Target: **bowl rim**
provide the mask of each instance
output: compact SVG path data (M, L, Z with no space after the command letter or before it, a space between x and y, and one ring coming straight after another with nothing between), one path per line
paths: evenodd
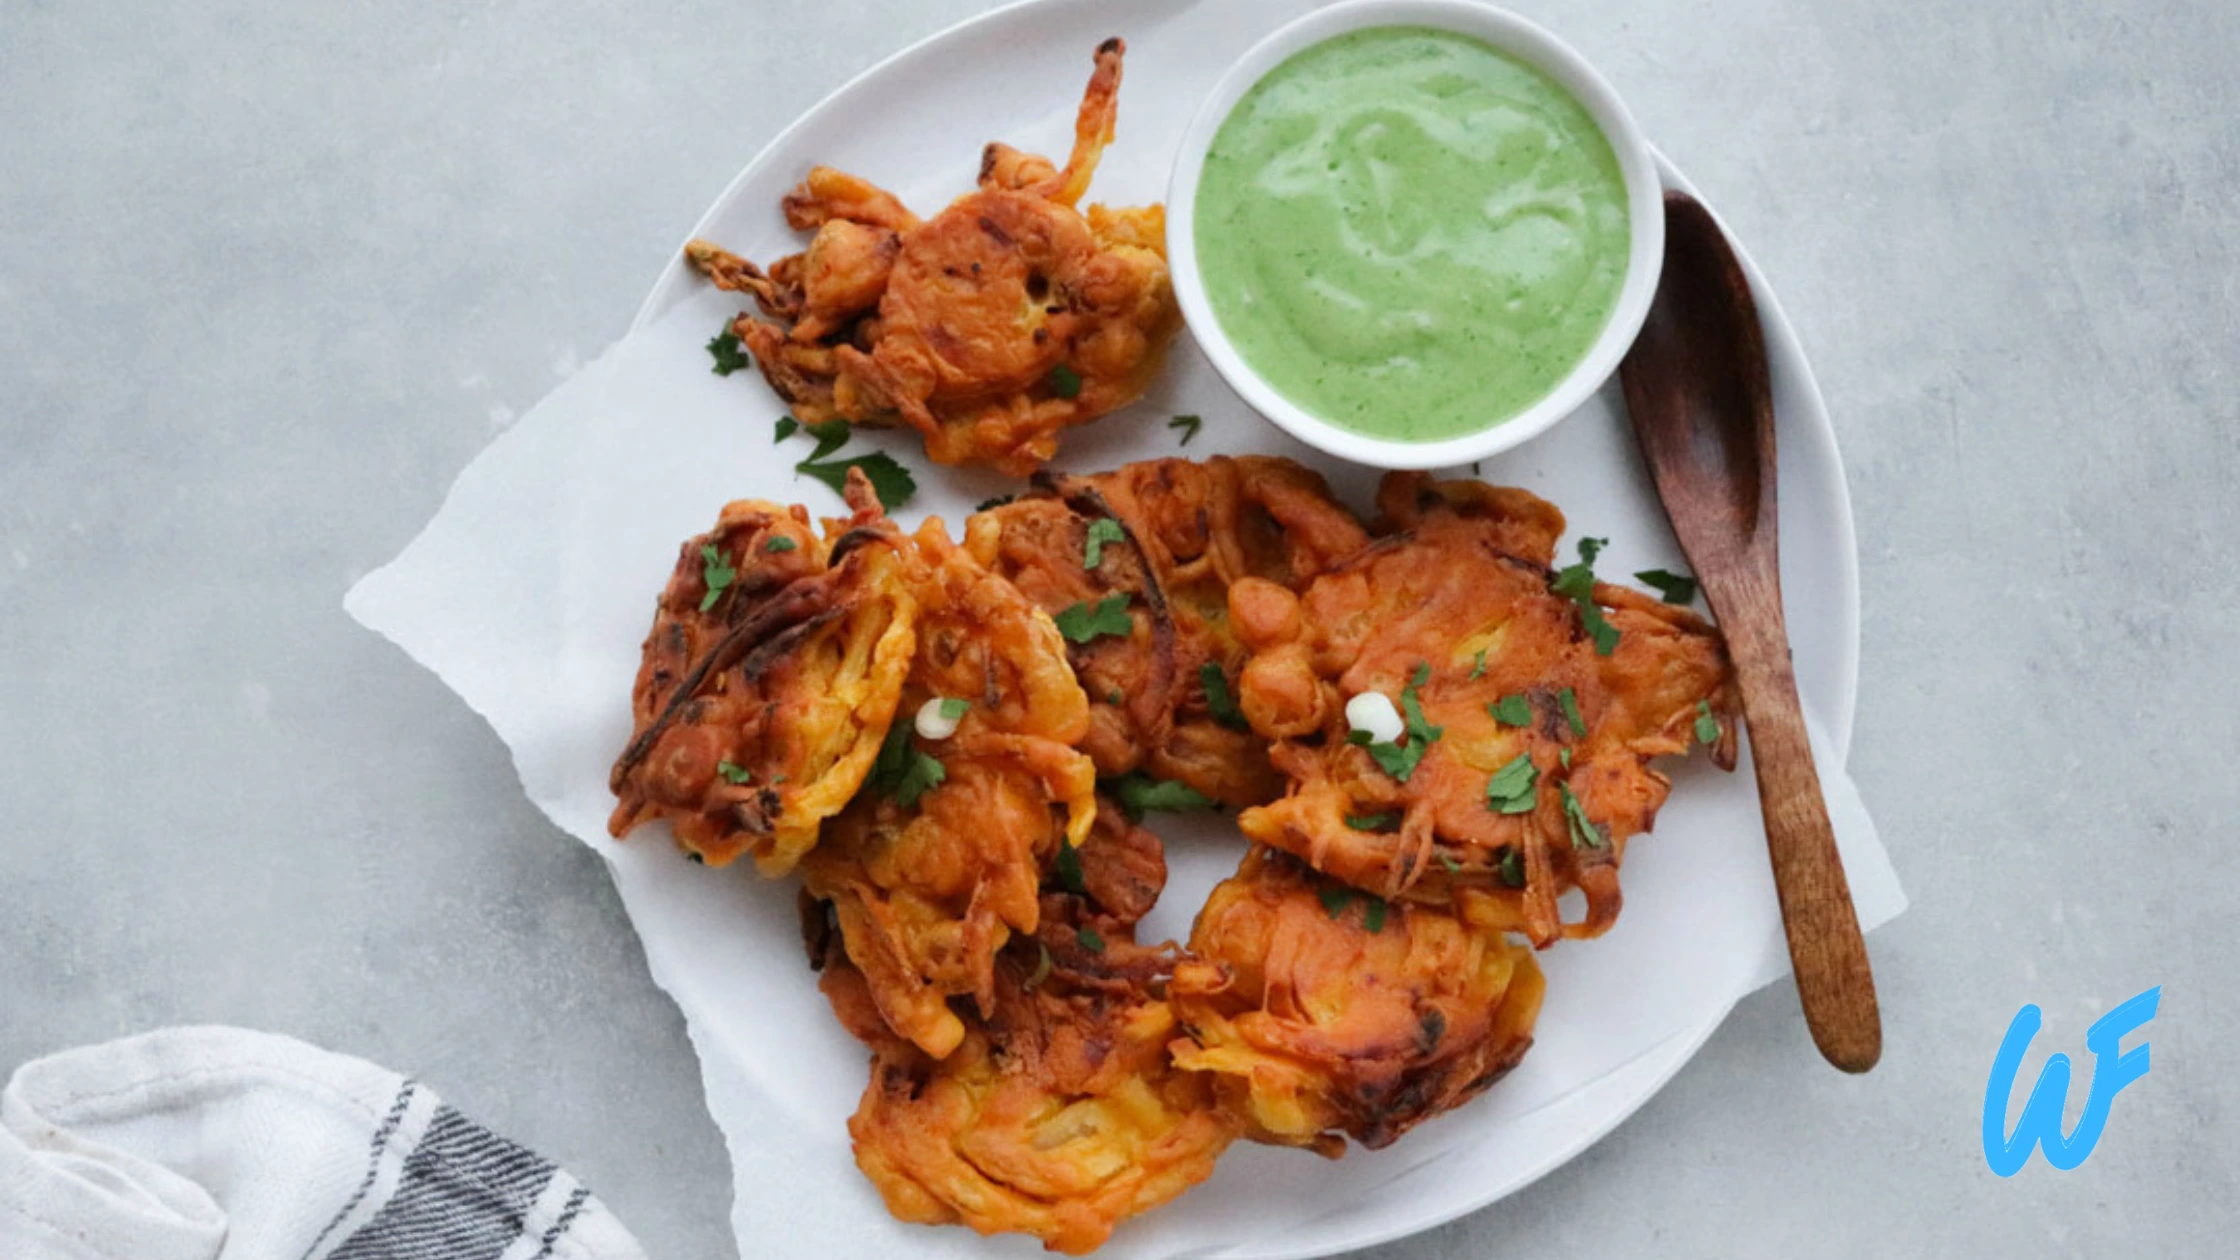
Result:
M1644 322L1658 282L1664 251L1663 186L1648 140L1613 88L1583 56L1548 31L1516 13L1474 0L1343 0L1282 25L1257 42L1224 72L1186 128L1171 169L1166 200L1166 238L1170 271L1179 304L1196 342L1228 386L1259 414L1305 443L1350 462L1389 469L1436 469L1471 463L1524 444L1575 412L1611 378ZM1340 427L1288 399L1248 364L1227 338L1205 292L1195 244L1195 200L1206 154L1215 134L1244 94L1297 52L1340 35L1379 26L1424 26L1480 39L1544 72L1580 103L1612 146L1626 191L1631 240L1624 282L1603 330L1572 369L1535 402L1499 423L1459 436L1426 442L1378 438Z

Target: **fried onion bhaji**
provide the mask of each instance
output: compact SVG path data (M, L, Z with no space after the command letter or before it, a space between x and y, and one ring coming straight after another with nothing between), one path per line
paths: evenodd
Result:
M1040 476L1034 493L975 515L967 524L967 547L1051 613L1126 594L1132 630L1071 645L1071 660L1092 698L1092 733L1083 745L1106 777L1137 771L1184 784L1218 802L1240 807L1272 801L1284 785L1267 756L1267 739L1251 730L1238 707L1238 679L1248 654L1230 619L1230 588L1249 579L1291 592L1370 542L1368 533L1317 474L1289 460L1271 457L1216 457L1203 461L1166 459L1134 463L1097 476ZM1100 521L1114 523L1094 550L1099 564L1088 566L1091 534Z
M1343 1153L1345 1134L1372 1149L1386 1147L1414 1125L1472 1099L1517 1065L1530 1046L1544 986L1530 948L1498 927L1480 925L1459 907L1383 902L1316 873L1290 855L1254 846L1235 875L1216 887L1198 916L1185 957L1168 989L1185 1034L1174 1046L1178 1066L1218 1073L1225 1096L1248 1120L1247 1136L1265 1143L1306 1147L1333 1158Z
M719 867L749 854L765 876L786 874L818 840L820 825L847 805L874 765L916 650L917 599L906 540L884 515L866 479L852 471L845 495L854 513L817 535L804 508L744 500L725 507L713 531L686 542L659 602L633 690L634 734L613 768L610 786L620 800L608 824L617 838L655 817L669 820L678 845L696 860Z
M845 948L888 1027L932 1057L946 1056L962 1042L967 1029L949 999L968 996L983 1017L995 1008L995 957L1013 933L1033 934L1038 925L1042 873L1054 866L1060 844L1080 846L1089 838L1096 817L1094 764L1074 747L1088 729L1088 707L1051 619L954 544L934 518L911 541L924 569L917 596L916 651L901 690L899 710L869 776L869 789L829 822L800 867L810 896L832 903ZM946 703L960 710L946 738L927 739L913 720L922 707Z
M819 166L781 204L790 226L815 233L807 249L763 269L702 239L686 245L686 262L720 288L751 294L767 320L742 313L731 327L798 420L912 427L935 463L990 466L1019 477L1052 459L1060 432L1134 402L1153 378L1181 321L1165 259L1163 207L1077 209L1104 149L1114 136L1124 43L1116 38L1101 43L1076 121L1075 144L1064 168L996 142L983 152L977 189L922 222L895 197L858 177Z
M1179 1031L1173 1010L1159 994L1174 964L1173 946L1137 946L1128 924L1065 894L1046 896L1038 935L1013 939L996 961L995 1003L985 1016L972 1016L959 1046L936 1060L887 1028L862 974L835 944L822 944L822 985L843 1025L873 1048L869 1082L849 1126L857 1163L898 1219L921 1224L964 1224L983 1234L1024 1233L1065 1254L1084 1254L1102 1245L1118 1222L1169 1201L1209 1176L1219 1155L1240 1134L1241 1118L1217 1104L1212 1075L1177 1069L1167 1048ZM815 920L810 922L812 952L819 950Z
M1555 542L1565 526L1560 511L1526 492L1392 473L1380 488L1381 535L1372 546L1320 575L1300 596L1273 583L1240 583L1230 592L1231 618L1253 653L1240 682L1242 708L1259 732L1276 740L1272 760L1290 784L1282 800L1239 816L1246 837L1299 856L1318 870L1385 898L1449 905L1465 891L1482 894L1472 912L1489 926L1516 930L1537 945L1602 934L1620 911L1618 868L1627 839L1650 828L1671 784L1650 759L1685 752L1700 716L1718 721L1714 761L1733 767L1732 674L1721 637L1699 616L1626 588L1593 582L1590 601L1617 636L1608 656L1600 653L1580 603L1551 589ZM1383 694L1408 715L1408 734L1381 747L1350 741L1346 702L1369 691ZM1584 917L1565 923L1556 899L1571 887L1585 894Z

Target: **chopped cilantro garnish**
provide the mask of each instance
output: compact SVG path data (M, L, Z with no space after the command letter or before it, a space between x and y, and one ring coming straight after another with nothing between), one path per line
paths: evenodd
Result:
M892 512L908 501L916 491L916 480L907 469L885 452L874 453L821 463L805 462L796 465L796 470L822 481L836 493L844 493L849 468L862 468L885 510Z
M1355 731L1348 734L1348 741L1363 747L1386 774L1402 783L1408 781L1431 744L1443 736L1443 727L1431 726L1425 719L1417 692L1430 679L1429 663L1419 663L1401 697L1401 707L1405 718L1406 744L1372 741L1365 732Z
M1475 654L1473 667L1468 677L1468 681L1475 681L1482 677L1485 672L1487 649L1481 648Z
M781 443L800 429L800 422L793 415L785 415L775 422L773 444Z
M891 726L872 769L871 779L874 789L905 808L913 808L925 793L946 780L946 769L940 761L918 749L907 724L899 723Z
M1132 633L1134 623L1127 612L1131 597L1123 591L1093 603L1086 601L1077 602L1055 615L1053 619L1060 633L1068 640L1075 643L1086 643L1102 636L1126 636Z
M750 785L753 781L752 771L727 760L720 760L716 769L721 778L734 785Z
M1238 730L1249 730L1249 725L1230 692L1224 671L1218 662L1208 661L1201 665L1199 675L1210 715L1221 725Z
M1529 754L1522 753L1495 772L1488 780L1487 799L1489 808L1504 814L1531 813L1536 806L1536 790L1537 770Z
M1191 414L1174 416L1166 426L1173 430L1181 430L1180 445L1187 446L1200 430L1203 423L1201 416Z
M1093 954L1102 954L1107 946L1100 934L1091 928L1084 927L1077 930L1076 940L1080 947Z
M1575 848L1599 849L1605 847L1606 840L1602 832L1586 814L1581 804L1566 783L1558 785L1571 840Z
M971 701L962 698L950 697L939 700L938 713L942 718L953 721L962 718L971 706Z
M1572 688L1566 687L1559 694L1558 699L1561 710L1574 736L1582 738L1587 734L1587 726L1580 709L1575 692Z
M1720 724L1712 713L1707 700L1698 700L1698 714L1694 724L1694 733L1698 742L1708 745L1714 743L1720 738L1721 730Z
M836 419L823 422L801 426L801 431L807 433L815 443L813 450L802 462L807 463L821 460L844 445L852 435L852 427L846 420Z
M1686 575L1676 574L1660 569L1635 572L1634 578L1659 591L1664 602L1679 605L1689 604L1695 599L1698 588L1696 580Z
M1053 368L1049 375L1050 384L1057 397L1070 400L1078 397L1081 392L1083 384L1081 376L1068 365L1061 363Z
M1450 875L1458 873L1461 869L1461 863L1450 854L1442 851L1434 854L1442 866Z
M712 372L720 376L728 376L739 369L752 366L752 359L742 348L741 340L731 331L731 327L728 322L719 334L709 341L705 347L713 359Z
M1534 718L1530 701L1523 694L1512 694L1489 706L1487 711L1498 721L1511 727L1524 727L1529 725Z
M1504 848L1498 864L1498 874L1503 883L1512 888L1524 888L1526 881L1523 859L1516 848Z
M1593 560L1608 540L1585 538L1579 544L1581 561L1558 571L1550 581L1550 591L1572 600L1578 607L1582 624L1592 639L1597 654L1606 657L1613 653L1619 639L1619 631L1608 620L1594 598L1595 580L1592 569Z
M737 571L728 558L712 544L704 544L701 549L703 560L703 579L707 590L699 609L704 613L712 610L723 594L737 579Z
M1381 831L1398 821L1399 815L1390 811L1366 816L1347 814L1344 821L1348 827L1358 831L1369 832Z
M1562 767L1568 771L1571 767L1572 762L1571 751L1569 747L1564 747L1559 749L1559 757Z
M1056 874L1062 886L1068 891L1077 895L1085 895L1086 891L1083 869L1078 850L1069 842L1061 841L1054 865Z
M769 553L777 553L790 552L796 550L798 545L795 540L790 537L782 535L777 535L770 538L765 545L765 551Z
M1342 887L1329 887L1319 891L1318 896L1330 918L1335 919L1339 917L1352 900L1352 890Z
M1368 897L1364 915L1364 927L1372 934L1381 933L1387 914L1387 904L1382 898Z
M1152 811L1173 812L1187 812L1214 808L1214 801L1183 783L1154 779L1141 774L1132 773L1106 782L1103 786L1120 805L1123 811L1131 820L1140 821L1145 813Z
M1123 543L1126 538L1125 530L1117 520L1110 518L1099 518L1089 524L1084 552L1083 567L1090 570L1096 569L1101 563L1104 546L1108 543Z

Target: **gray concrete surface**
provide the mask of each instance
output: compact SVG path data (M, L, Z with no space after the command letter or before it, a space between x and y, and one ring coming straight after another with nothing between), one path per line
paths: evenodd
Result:
M49 3L0 5L0 1063L176 1021L226 1021L284 1031L420 1073L466 1109L575 1167L662 1258L729 1258L727 1170L677 1014L655 988L598 862L525 804L494 736L434 681L340 612L346 584L399 550L477 449L616 334L685 227L778 127L854 70L983 6L973 0L791 5ZM2207 3L1518 0L1602 63L1665 147L1716 200L1774 278L1817 363L1850 465L1864 562L1864 685L1853 764L1915 901L1874 943L1890 1039L1880 1071L1845 1080L1814 1061L1788 991L1754 996L1660 1097L1584 1157L1497 1208L1377 1254L1393 1257L2227 1255L2240 1214L2234 845L2240 445L2234 374L2240 292L2240 7ZM2150 984L2165 986L2149 1077L2122 1095L2099 1151L2081 1170L1994 1178L1977 1147L1985 1070L2019 1004L2045 1007L2049 1042L2081 1054L2084 1023Z

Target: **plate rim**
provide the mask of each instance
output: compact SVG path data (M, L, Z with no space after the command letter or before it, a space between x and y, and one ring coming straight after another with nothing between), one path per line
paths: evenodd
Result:
M1842 563L1837 578L1836 694L1825 698L1827 733L1838 763L1847 763L1856 715L1861 636L1859 554L1848 472L1822 390L1791 318L1761 268L1712 203L1653 140L1650 150L1665 186L1685 191L1704 204L1727 235L1755 295L1769 345L1806 400L1808 451L1834 493L1827 509L1837 527L1833 549ZM1206 1254L1251 1256L1256 1260L1307 1260L1414 1237L1484 1209L1527 1188L1601 1141L1649 1102L1696 1056L1733 1010L1732 1003L1715 1016L1676 1034L1587 1087L1584 1093L1624 1083L1631 1092L1608 1104L1528 1171L1491 1188L1392 1227L1265 1251L1231 1245ZM985 26L1004 22L1031 9L1060 7L1080 0L1011 0L922 37L855 73L808 106L764 143L708 205L676 245L633 316L627 333L638 332L688 296L693 276L682 260L684 242L701 235L808 123L862 87Z

